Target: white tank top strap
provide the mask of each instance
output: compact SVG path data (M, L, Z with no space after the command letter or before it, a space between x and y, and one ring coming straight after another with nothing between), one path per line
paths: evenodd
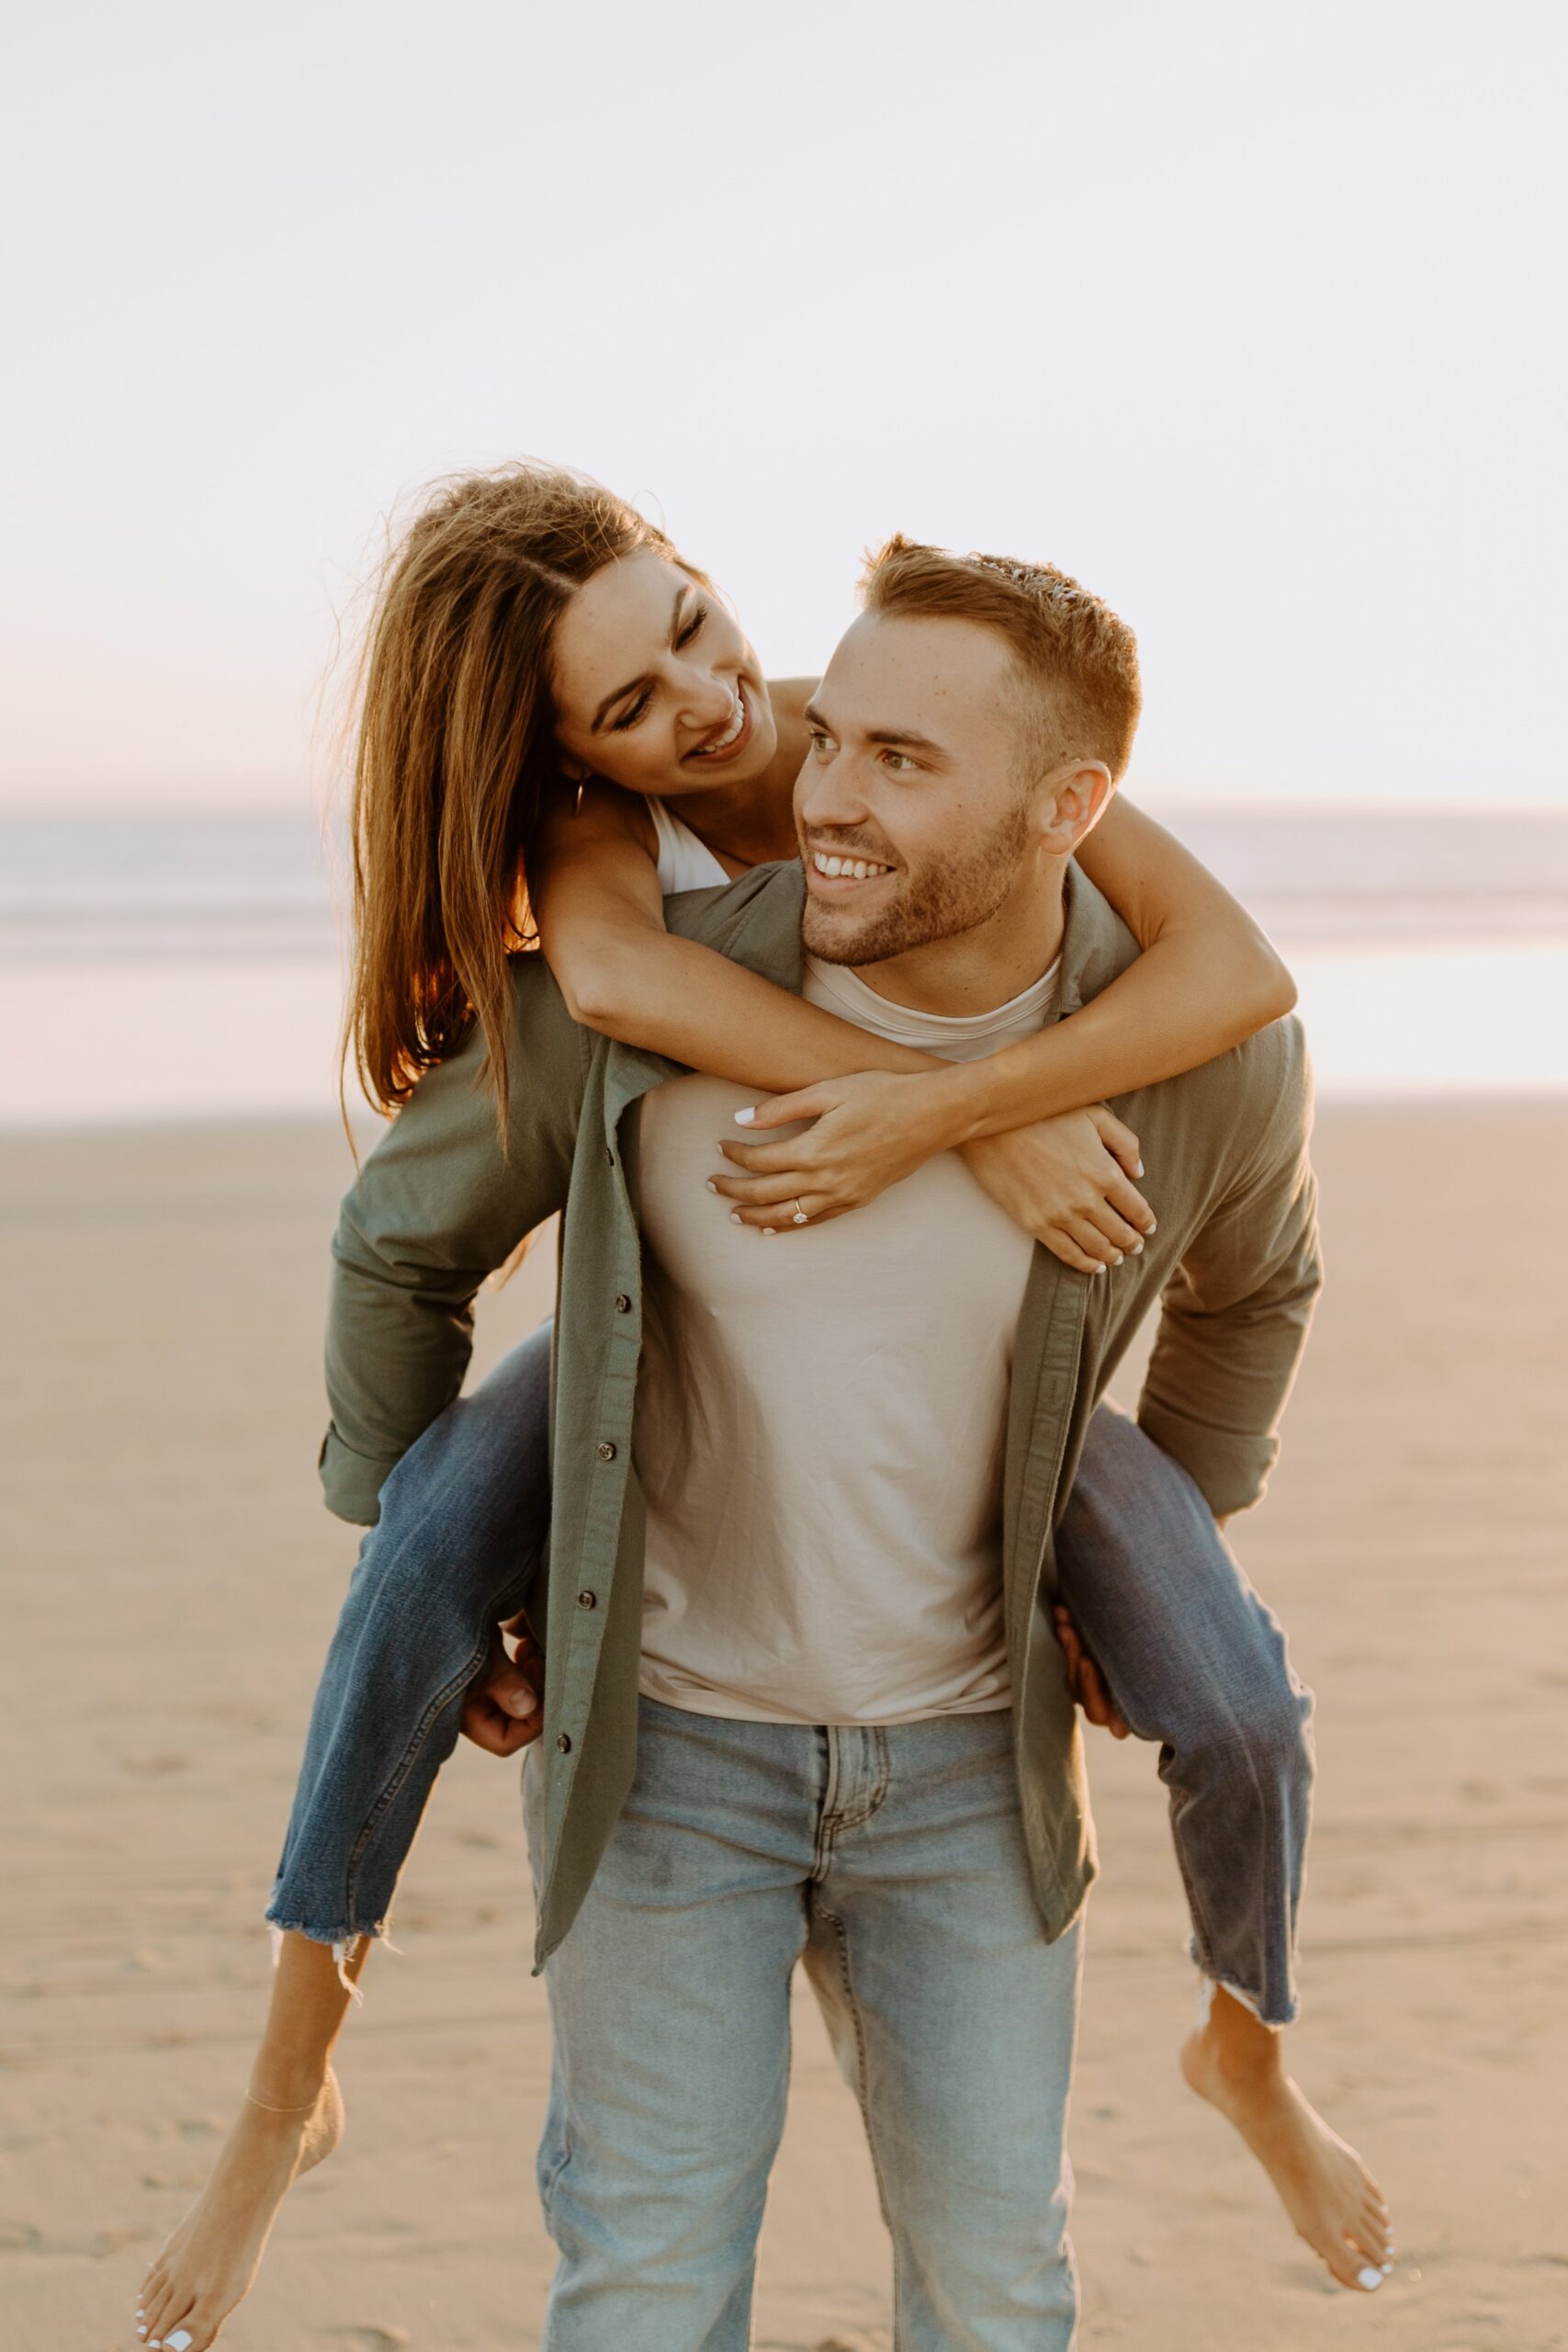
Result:
M656 831L658 873L662 895L726 884L730 878L715 854L660 798L649 796L647 803Z

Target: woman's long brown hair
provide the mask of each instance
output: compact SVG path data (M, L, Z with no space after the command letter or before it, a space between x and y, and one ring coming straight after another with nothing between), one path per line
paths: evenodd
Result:
M521 876L547 800L565 790L555 747L550 659L554 625L577 589L607 564L644 548L675 556L665 535L606 489L567 471L526 463L442 484L389 555L375 598L363 663L351 814L355 936L344 1047L369 1099L385 1113L400 1107L424 1069L454 1054L479 1022L504 1135L508 1105L509 954L525 945L531 929Z

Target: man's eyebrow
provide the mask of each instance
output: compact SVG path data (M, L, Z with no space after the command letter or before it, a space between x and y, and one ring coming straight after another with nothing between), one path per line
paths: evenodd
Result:
M606 695L597 707L591 722L590 733L598 733L609 713L615 706L646 684L646 677L638 677ZM684 598L691 590L691 583L683 582L677 589L671 611L670 636L672 642L678 629L680 614Z
M946 760L948 753L944 746L917 731L881 729L867 730L865 740L870 743L890 747L922 751L942 760Z
M876 745L923 751L945 762L949 755L944 746L917 731L880 729L866 730L864 741ZM803 716L807 722L832 731L818 705L813 701L807 705Z

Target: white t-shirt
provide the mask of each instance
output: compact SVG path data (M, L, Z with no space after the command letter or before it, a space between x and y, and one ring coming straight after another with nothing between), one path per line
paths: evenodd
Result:
M705 1189L746 1090L696 1075L660 1085L642 1100L638 1158L645 1263L645 1347L633 1445L648 1517L641 1690L688 1712L753 1720L874 1724L999 1709L1010 1703L1002 1616L1001 1477L1013 1343L1033 1245L949 1152L851 1216L768 1238L731 1223L728 1200ZM1049 1014L1055 968L1010 1003L976 1017L943 1020L890 1003L851 970L807 960L804 993L840 1016L951 1058L973 1058L1035 1032ZM679 821L655 805L661 864L683 888L714 879L673 836Z

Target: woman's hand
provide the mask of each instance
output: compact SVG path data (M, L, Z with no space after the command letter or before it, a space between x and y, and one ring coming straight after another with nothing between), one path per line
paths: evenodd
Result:
M1096 1274L1142 1250L1145 1237L1156 1231L1156 1218L1131 1179L1143 1173L1137 1137L1102 1104L972 1141L962 1148L973 1173L1008 1214L1069 1267Z
M758 1104L744 1120L750 1135L811 1123L782 1140L759 1144L722 1139L717 1148L744 1175L716 1176L713 1187L734 1204L739 1222L769 1231L789 1230L797 1200L813 1226L863 1205L956 1141L953 1105L943 1087L931 1076L872 1071L826 1082Z
M800 1126L800 1132L761 1144L721 1139L717 1148L742 1173L711 1180L741 1223L773 1233L792 1230L796 1202L813 1226L863 1204L957 1140L952 1098L927 1076L871 1072L819 1084L755 1107L747 1124L751 1133ZM1142 1172L1138 1138L1102 1104L960 1145L974 1174L1011 1217L1071 1267L1094 1273L1139 1250L1156 1222L1132 1179Z

